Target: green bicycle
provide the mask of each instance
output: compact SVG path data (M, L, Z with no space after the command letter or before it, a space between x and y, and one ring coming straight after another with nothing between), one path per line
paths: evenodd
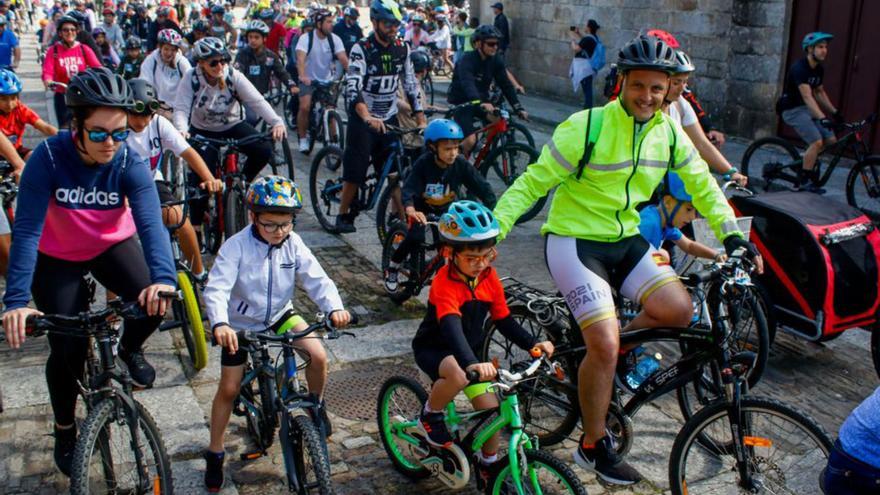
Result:
M381 441L396 470L413 479L421 479L436 476L451 489L460 489L468 483L471 472L475 470L474 455L497 431L506 430L510 433L505 456L493 464L485 488L486 494L549 494L562 493L586 495L586 490L569 467L551 454L538 448L537 441L524 434L517 393L518 384L531 382L537 372L556 374L558 366L541 355L518 373L498 369L498 380L488 387L500 395L500 407L472 412L457 411L454 402L447 405L446 424L456 440L450 448L436 448L429 445L420 432L418 424L419 413L427 398L427 391L414 379L398 376L392 377L383 384L378 397L377 417ZM467 423L474 423L463 439L459 437ZM469 374L468 378L473 382L476 375Z

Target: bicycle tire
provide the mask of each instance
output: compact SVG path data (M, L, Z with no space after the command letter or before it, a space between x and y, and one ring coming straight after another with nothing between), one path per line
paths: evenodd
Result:
M199 299L188 273L182 270L177 272L178 286L183 296L181 303L183 307L183 318L181 328L194 369L198 371L202 369L207 365L208 359L207 339L201 314Z
M433 106L435 99L435 95L433 81L430 74L428 72L421 82L421 86L425 96L428 105Z
M289 142L287 139L283 139L278 142L273 144L273 148L278 145L281 149L280 155L273 149L272 159L270 163L273 175L281 175L286 177L295 182L295 171L294 162L290 148Z
M376 216L376 225L377 235L381 244L383 245L390 229L392 228L393 224L404 224L406 219L399 216L393 217L390 211L389 207L394 189L399 189L399 183L389 179L388 183L382 192L377 203Z
M260 374L258 377L258 386L263 414L262 429L261 434L264 440L265 449L268 449L272 444L275 437L275 431L278 425L278 416L272 412L275 407L275 397L276 385L274 381L274 376L270 377Z
M769 166L774 166L785 165L785 163L773 160L759 163L757 157L752 158L758 150L762 148L771 149L774 147L781 148L793 162L801 159L801 156L796 147L788 141L782 138L774 136L770 136L764 138L758 139L751 143L744 153L741 163L742 168L741 173L749 178L749 188L755 190L754 186L760 183L764 183L764 190L768 190L771 184L765 178L765 169ZM777 149L773 154L776 154L781 150Z
M876 222L880 217L880 156L870 156L854 165L847 176L846 187L847 200L848 204L862 211L870 218ZM859 195L859 183L863 186L864 192Z
M341 173L343 154L342 149L334 145L324 146L317 154L312 161L309 178L309 185L310 199L314 213L323 229L330 233L337 233L335 225L335 217L338 215L342 181ZM331 192L327 192L328 188L332 188Z
M480 167L480 172L486 177L490 169L494 170L507 188L526 170L529 165L537 162L539 154L536 150L522 143L513 142L494 149L486 156ZM538 200L517 219L516 224L522 224L534 218L543 208L547 200L547 195ZM523 164L516 162L527 157L527 163ZM517 169L522 166L522 170Z
M181 200L185 199L187 183L186 171L186 167L182 165L181 160L170 151L165 151L162 155L160 162L161 166L160 171L164 180L168 182L170 186L175 200Z
M127 406L118 407L115 399L104 399L91 409L82 426L75 448L71 470L70 487L71 493L76 495L102 493L92 485L98 481L90 476L90 467L94 454L99 453L101 468L107 477L107 459L110 455L106 452L107 432L114 433L111 424L117 421L116 414ZM153 493L170 494L174 493L170 461L158 428L148 411L138 402L133 400L138 414L138 435L142 442L146 440L151 454L144 452L146 462L148 457L153 459L155 472L151 471L148 490ZM132 474L138 471L128 464L125 469L113 474ZM130 436L119 444L131 449ZM110 482L119 488L120 480L118 476ZM133 461L133 454L126 451L132 457L118 460ZM131 426L125 423L121 431L128 430ZM146 493L146 491L136 490L135 493ZM96 452L96 447L104 452ZM103 445L97 445L100 439Z
M738 477L738 471L730 466L717 466L723 457L729 457L734 450L733 440L726 440L732 429L728 419L730 406L725 402L717 402L701 410L685 423L676 437L670 454L669 469L670 488L673 494L696 493L730 493L730 488L738 485L739 479L719 479L718 491L709 491L700 483L711 483L707 473L702 473L693 481L685 480L689 468L696 470L700 465L699 459L688 459L692 446L696 455L702 454L714 457L706 468L715 473ZM832 447L832 440L821 426L808 415L776 400L757 396L741 397L737 416L749 424L740 424L740 429L747 429L748 436L757 440L764 440L768 437L754 435L758 414L781 419L800 429L816 443L814 447L799 448L797 452L792 454L791 458L805 459L814 461L812 465L800 470L793 476L788 476L789 480L804 483L787 493L777 489L774 493L821 494L816 477L827 463L827 458ZM712 434L706 431L717 420L728 420L727 424L718 427L719 433L726 436L720 443L714 442L710 448L704 444L706 438L713 438ZM752 457L748 463L751 468L766 465L769 455ZM764 472L763 480L773 482L772 474L779 476L777 464L777 471ZM771 447L791 445L790 441L768 441ZM756 449L765 449L756 441L756 445L741 450L753 454ZM769 433L762 430L759 434Z
M541 493L550 494L565 493L581 495L587 495L587 491L571 468L563 462L548 452L542 450L528 449L522 449L519 454L525 456L525 465L529 468L546 472L552 478L556 478L554 482L546 483L539 479L538 487L530 491L533 487L525 472L520 475L524 494ZM505 455L492 465L489 476L489 480L485 493L492 495L508 494L517 492L509 477L511 472L509 456Z
M258 450L266 451L274 441L274 428L269 429L265 423L265 408L263 405L262 396L252 380L250 383L241 386L239 393L240 397L248 401L253 404L257 412L249 409L237 399L234 404L233 411L235 415L245 417L248 435L254 442ZM251 363L248 362L245 369L245 376L253 369Z
M423 479L430 476L431 472L420 464L418 458L410 460L396 442L391 430L392 420L409 420L418 417L424 404L427 400L428 394L419 382L409 377L393 376L384 382L379 393L377 403L377 421L380 440L395 469L406 477L413 479ZM406 389L413 396L408 398L405 405L403 399L394 399L394 392L396 388ZM406 407L404 411L391 412L392 402L395 406Z
M533 136L527 127L523 124L519 122L508 122L509 129L508 133L513 142L523 143L536 150L538 149L535 145L535 141ZM520 135L522 136L522 140L516 137Z
M228 239L246 227L248 222L245 206L245 196L240 186L236 185L226 191L224 195L225 206L224 209L224 229L225 238Z
M411 284L413 274L418 275L421 271L418 266L414 267L411 260L412 256L417 256L417 253L412 253L409 258L400 265L398 275L398 291L390 291L383 285L386 294L392 302L399 305L409 299L413 294ZM383 244L381 265L383 277L390 265L392 256L408 233L407 225L403 224L392 227L387 236ZM401 281L400 276L406 276L405 280Z
M750 339L737 347L733 352L750 351L756 353L756 359L748 374L747 381L750 390L756 386L762 376L769 357L769 334L763 309L757 291L748 290L748 295L744 296L743 303L749 306L749 311L754 317L754 339ZM691 418L698 410L697 406L704 407L713 402L724 395L724 386L718 370L706 365L702 374L697 375L694 381L676 390L676 394L679 407L685 420ZM710 301L710 310L714 324L718 324L720 317L718 306L722 301ZM742 342L739 337L743 331L738 329L738 325L734 323L731 338L737 342ZM680 341L683 355L689 353L688 347L684 341ZM696 399L691 399L690 392L694 393ZM737 345L734 341L730 345ZM742 322L742 317L737 319Z
M872 359L877 376L880 378L880 327L876 323L871 332L871 341L870 343Z
M527 384L523 384L518 394L524 427L527 433L538 437L539 445L554 445L566 440L576 427L580 417L577 394L563 384L544 374ZM498 359L502 369L518 370L532 361L527 350L521 350L503 336L495 325L493 320L489 319L486 324L480 357L481 361L488 362ZM510 317L540 341L549 340L557 340L548 334L546 328L537 321L529 310L521 305L510 305ZM566 373L573 368L565 365Z
M310 418L303 415L298 415L291 417L290 439L285 440L291 442L290 451L294 457L293 461L297 471L297 479L306 481L298 488L297 493L303 495L313 493L324 495L332 495L330 463L326 455L326 446L322 440L321 436ZM309 479L309 472L314 473L314 482Z
M335 122L337 130L337 135L335 141L330 135L329 129L326 130L329 140L324 145L335 145L342 149L345 149L345 124L341 116L337 110L333 109L329 109L327 112L327 122L330 127Z
M223 233L220 227L219 215L213 213L218 213L217 210L224 198L223 193L219 192L213 196L214 207L206 209L203 215L203 219L201 227L201 238L203 247L206 252L216 255L223 241Z

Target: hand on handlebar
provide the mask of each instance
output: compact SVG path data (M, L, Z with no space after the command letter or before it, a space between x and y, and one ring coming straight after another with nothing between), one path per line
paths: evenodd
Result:
M387 130L383 121L380 119L373 117L368 117L365 121L368 125L371 128L375 131L381 134L386 134Z
M735 182L736 182L738 186L742 187L746 187L748 183L748 177L738 172L731 174L730 179Z
M489 103L480 103L480 108L488 114L491 115L495 110L495 108L493 104Z
M216 193L220 192L225 188L223 183L220 179L214 178L210 178L212 179L204 181L199 184L200 188L210 193Z
M138 302L146 311L149 316L164 315L169 301L159 293L173 293L176 289L171 285L161 284L153 284L143 289L138 297Z
M331 312L329 318L332 324L336 328L343 328L347 326L351 321L351 314L346 310L342 309Z
M280 141L286 137L287 133L286 129L284 124L278 124L273 126L271 131L272 137L275 141Z
M469 365L466 369L466 371L474 371L479 374L479 381L488 381L493 379L497 375L497 371L493 364L489 362L485 362L481 363L476 363Z
M529 120L529 114L523 109L521 109L516 112L517 117L523 120L528 122Z
M407 216L411 218L416 222L424 226L427 222L427 219L424 213L417 211L414 207L410 206L411 207L407 207L405 211Z
M552 342L548 341L544 341L536 343L534 347L541 350L547 358L551 358L555 351L555 347Z
M218 325L213 331L214 339L217 344L223 347L225 347L230 354L235 354L238 350L239 346L237 334L232 328L227 325Z
M15 349L19 348L26 341L26 326L28 317L33 316L42 316L44 313L32 308L25 307L6 311L2 317L3 326L7 342L10 348Z
M753 261L755 265L755 272L759 274L763 274L763 261L754 244L736 235L731 235L724 239L723 244L728 257L733 257L740 250L744 250L744 256Z

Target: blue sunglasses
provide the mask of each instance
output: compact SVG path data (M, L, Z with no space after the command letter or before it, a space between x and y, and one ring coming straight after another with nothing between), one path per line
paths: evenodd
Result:
M111 137L114 142L121 142L126 140L130 133L130 129L122 129L114 131L98 130L92 130L86 129L87 135L90 141L97 143L102 143L106 141L108 137Z

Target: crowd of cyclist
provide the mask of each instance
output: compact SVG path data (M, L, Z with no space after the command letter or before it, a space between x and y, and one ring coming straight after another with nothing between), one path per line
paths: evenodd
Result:
M435 383L419 423L428 442L441 447L452 442L443 422L443 405L467 384L464 371L476 371L484 381L493 378L494 366L475 359L477 337L488 314L515 343L553 354L553 345L530 338L510 317L492 262L521 212L556 187L544 233L549 272L566 299L590 351L581 366L578 380L584 433L575 452L575 462L611 483L632 484L642 477L614 451L604 427L613 374L620 352L612 289L644 306L630 326L687 325L693 313L690 299L670 267L668 257L655 256L660 240L680 241L678 230L700 210L724 244L724 253L684 242L682 250L717 259L739 252L755 258L710 170L735 181L746 181L717 150L684 94L694 66L672 36L659 30L639 36L622 47L617 63L619 96L606 106L576 113L558 127L538 159L500 198L459 153L474 148L475 122L492 117L489 89L494 84L521 117L529 117L518 100L519 86L497 53L505 36L494 26L477 24L442 5L373 0L370 7L371 32L363 35L356 7L345 8L338 16L318 5L301 14L255 3L243 25L237 27L229 5L158 6L152 19L146 6L104 3L102 24L86 2L56 0L42 24L43 82L53 92L57 129L18 101L22 83L13 71L0 68L0 153L21 175L13 242L0 224L0 256L9 258L3 325L11 347L23 343L27 318L42 313L75 314L88 306L86 274L125 300L138 300L151 317L126 322L119 352L137 386L151 387L156 372L143 356L143 344L158 327L168 302L159 295L175 288L175 272L165 224L180 224L181 209L160 207L174 197L156 165L167 150L190 166L189 183L211 193L220 191L217 150L191 138L250 137L265 132L275 140L287 139L288 127L265 97L273 88L295 95L300 150L308 150L307 121L313 82L344 78L347 119L338 232L353 232L357 211L351 205L370 165L381 163L389 140L388 126L424 127L424 152L415 162L403 186L402 209L413 227L384 276L387 288L397 283L396 270L414 244L422 241L428 214L439 216L440 235L451 248L450 259L431 288L428 311L413 344L416 363ZM177 233L186 260L204 285L210 325L223 349L223 373L213 408L205 484L213 492L223 484L223 436L244 363L232 328L304 327L290 302L296 276L304 280L308 294L341 326L350 321L335 286L293 229L303 197L291 179L274 176L257 179L274 150L267 139L243 146L251 226L227 240L209 274L203 263L196 229L204 216L202 203L193 203L190 218ZM76 377L86 357L85 341L50 335L46 375L55 421L55 462L67 475L75 442ZM432 67L424 45L453 73L448 103L468 103L450 118L427 122L425 96L419 82ZM327 358L322 349L308 348L314 367L306 374L322 410ZM22 147L23 126L31 125L49 138L33 150ZM497 457L491 441L477 456L485 471ZM637 211L665 183L657 209ZM272 272L288 270L274 296ZM475 194L483 204L463 200L462 187ZM494 402L477 396L474 407L491 407Z

